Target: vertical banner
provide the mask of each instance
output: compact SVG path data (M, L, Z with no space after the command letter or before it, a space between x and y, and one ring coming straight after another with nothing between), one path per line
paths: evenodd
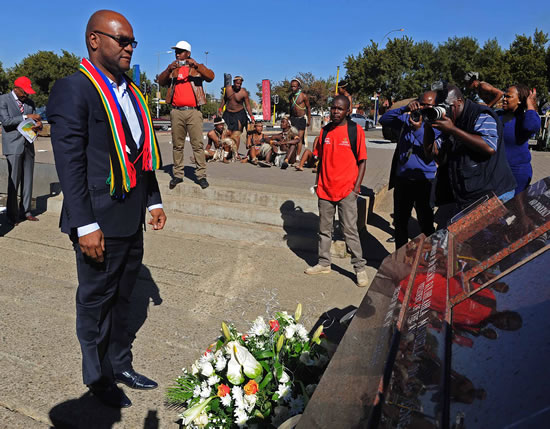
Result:
M270 84L270 80L264 79L262 82L262 103L263 117L264 121L270 121L271 117L271 103Z
M133 81L137 87L140 87L140 66L137 64L136 63L133 67Z

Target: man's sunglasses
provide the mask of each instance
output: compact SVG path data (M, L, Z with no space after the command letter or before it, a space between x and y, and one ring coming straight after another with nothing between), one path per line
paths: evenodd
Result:
M104 35L108 37L109 37L117 42L121 48L125 48L126 46L131 45L134 49L136 48L138 43L134 38L130 38L125 36L116 36L97 30L95 30L92 32Z

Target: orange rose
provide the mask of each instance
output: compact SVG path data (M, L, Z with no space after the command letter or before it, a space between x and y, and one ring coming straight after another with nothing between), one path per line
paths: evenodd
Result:
M218 387L218 391L217 396L219 397L223 397L229 394L230 393L230 389L227 385L221 384Z
M243 389L246 394L249 395L255 394L258 391L259 387L257 382L253 380L250 380L244 387Z

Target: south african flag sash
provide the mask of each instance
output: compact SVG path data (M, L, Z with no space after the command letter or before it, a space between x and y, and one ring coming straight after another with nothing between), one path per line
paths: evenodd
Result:
M136 184L136 171L133 163L129 161L126 149L126 140L121 117L121 108L109 80L101 70L96 67L84 57L80 64L79 69L92 83L98 92L108 118L112 134L114 147L110 151L110 174L106 182L110 185L110 194L118 198L123 198ZM157 141L153 129L151 117L148 107L140 90L128 77L124 76L130 95L136 102L138 108L136 113L142 120L144 131L144 137L142 153L142 170L147 171L152 171L161 168L160 154Z

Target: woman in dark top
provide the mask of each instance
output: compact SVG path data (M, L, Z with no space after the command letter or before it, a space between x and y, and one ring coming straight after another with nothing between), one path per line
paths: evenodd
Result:
M503 111L498 113L503 124L503 139L505 146L507 159L517 183L515 195L527 188L530 183L532 176L531 157L528 144L529 138L538 131L541 125L540 117L537 112L536 89L530 90L526 85L518 84L509 87L504 94L503 105Z

